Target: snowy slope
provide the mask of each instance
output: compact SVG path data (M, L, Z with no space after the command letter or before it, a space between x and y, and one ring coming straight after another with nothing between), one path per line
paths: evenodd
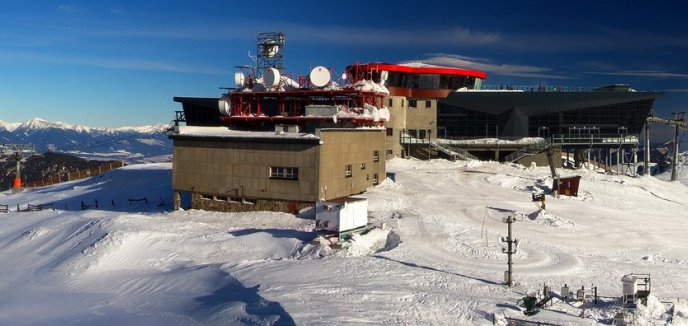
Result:
M300 217L275 212L217 213L191 210L171 212L171 166L167 164L133 165L91 178L16 194L2 193L0 203L15 209L17 205L52 203L58 210L4 214L0 237L0 324L104 324L200 325L284 324L333 325L387 324L490 325L492 314L571 325L609 323L619 308L617 299L621 294L621 276L631 272L652 274L652 296L650 308L639 312L638 324L664 324L668 319L663 302L680 301L674 311L673 324L688 324L688 276L685 272L688 265L688 193L685 185L644 177L613 176L587 170L561 172L582 175L580 197L547 197L547 212L539 212L531 201L531 190L547 190L551 184L547 167L528 168L491 162L465 162L392 160L387 169L396 173L396 184L388 180L366 193L373 222L387 224L388 228L355 238L350 246L340 250L309 241L314 240L312 211L303 211ZM597 285L603 303L586 308L586 318L580 318L580 303L558 303L533 317L524 317L516 304L524 295L539 290L544 282L557 291L565 282L573 289ZM515 215L514 234L521 242L514 264L516 285L511 289L501 285L507 261L498 238L507 234L502 218ZM81 202L92 205L97 198L101 209L80 210ZM150 203L129 203L128 199L145 199Z

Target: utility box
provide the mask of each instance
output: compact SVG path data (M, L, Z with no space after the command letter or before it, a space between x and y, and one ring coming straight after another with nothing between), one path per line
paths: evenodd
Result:
M558 184L555 180L552 189L560 195L573 196L578 196L578 190L580 182L581 176L574 176L568 177L560 178Z
M316 229L321 231L342 232L351 230L366 226L368 222L367 210L369 201L366 198L346 197L319 202L316 203Z
M622 281L623 303L626 304L635 304L638 297L638 288L639 278L633 274L629 274L622 277Z

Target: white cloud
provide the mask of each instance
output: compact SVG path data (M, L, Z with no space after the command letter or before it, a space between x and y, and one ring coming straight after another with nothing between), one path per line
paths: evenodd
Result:
M688 79L688 74L680 73L676 73L664 71L619 71L617 72L585 72L588 74L606 75L617 76L647 77L651 78L666 79Z
M500 75L533 78L564 79L570 79L570 76L564 76L555 73L549 68L525 65L507 64L499 64L491 62L491 60L483 58L475 58L464 56L449 54L432 54L427 59L419 60L425 63L443 66L465 68L474 69Z
M20 52L0 51L0 61L23 62L59 64L98 67L105 68L134 70L155 71L185 73L216 75L222 75L227 74L225 70L216 67L204 66L194 66L135 58L106 58L64 55L52 55L40 53Z

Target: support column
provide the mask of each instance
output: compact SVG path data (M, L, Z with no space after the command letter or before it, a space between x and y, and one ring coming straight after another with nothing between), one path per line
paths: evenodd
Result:
M679 133L680 129L677 123L675 126L675 132L673 148L672 168L671 181L676 181L677 179L677 165L679 146Z
M181 208L181 197L180 192L176 191L173 192L173 197L174 205L173 203L174 210L177 210Z
M649 123L646 122L645 129L645 135L644 162L644 166L643 175L647 176L651 176L650 161L650 150L649 129Z

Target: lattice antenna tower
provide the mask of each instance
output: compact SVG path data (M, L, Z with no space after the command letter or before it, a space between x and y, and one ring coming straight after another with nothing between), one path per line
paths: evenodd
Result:
M265 70L269 68L276 68L280 73L284 73L284 55L285 35L280 32L265 32L263 33L258 33L257 38L257 42L256 73L262 75Z

